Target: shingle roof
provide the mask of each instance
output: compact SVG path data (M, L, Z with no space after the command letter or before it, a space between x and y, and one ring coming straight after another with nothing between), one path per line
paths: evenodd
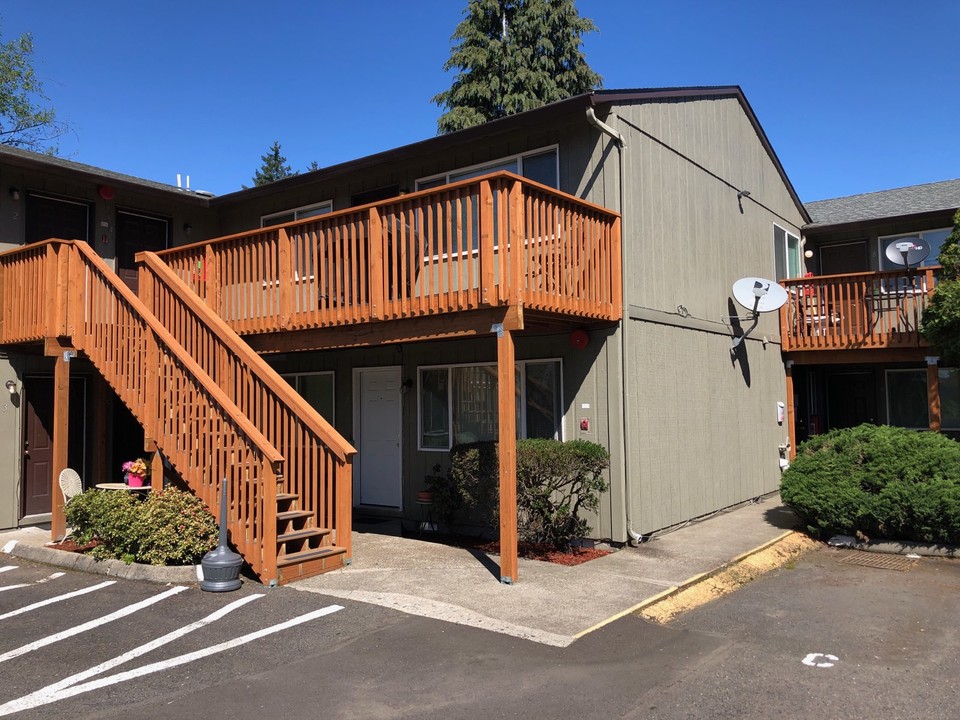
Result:
M12 165L47 170L61 169L83 176L92 181L122 184L144 190L158 191L196 198L206 203L211 194L200 191L182 189L172 185L153 181L58 157L39 153L10 146L0 145L0 160Z
M812 220L811 226L833 225L918 214L929 212L957 210L960 206L960 179L956 179L875 192L805 203Z

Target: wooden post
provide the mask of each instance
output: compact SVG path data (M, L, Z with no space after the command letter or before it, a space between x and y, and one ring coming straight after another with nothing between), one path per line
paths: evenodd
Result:
M369 208L367 239L369 249L370 309L370 318L375 319L380 319L384 317L384 283L385 255L384 251L385 239L381 218L377 206Z
M163 489L163 482L164 466L161 452L154 441L152 447L153 455L151 465L151 488L153 492L157 492Z
M70 377L70 368L69 355L64 351L59 353L55 360L54 381L54 409L51 484L51 539L58 540L64 537L66 528L63 506L63 496L59 486L59 473L68 467Z
M934 432L941 432L941 410L938 366L939 356L929 356L925 358L927 365L927 377L928 397L929 419L929 429Z
M518 580L517 520L516 421L516 405L515 350L512 332L500 325L497 338L498 362L498 406L499 440L498 444L499 468L500 560L501 582L511 584Z
M784 361L785 371L786 397L786 421L790 446L788 455L788 459L792 461L795 457L797 440L796 438L795 415L794 390L794 385L792 373L793 361Z
M198 282L201 286L198 290L198 294L202 294L208 307L216 313L220 315L221 284L220 271L215 250L211 244L207 244L201 270L198 274Z
M480 298L480 303L484 305L491 305L494 301L495 282L494 229L493 196L489 179L480 182L479 197L479 246L481 287ZM500 252L506 252L506 243L501 242Z
M508 277L499 279L507 288L507 304L523 304L523 289L526 279L525 257L526 253L524 238L524 210L522 186L519 181L514 181L509 191L509 223L508 238L509 250ZM501 246L505 242L501 238Z
M344 563L349 564L352 560L352 495L353 473L353 456L349 456L344 465L337 474L335 506L335 516L336 545L345 549Z
M293 298L294 289L297 285L295 256L289 234L285 228L279 228L278 233L278 258L279 264L278 271L280 318L280 328L288 328L294 307Z

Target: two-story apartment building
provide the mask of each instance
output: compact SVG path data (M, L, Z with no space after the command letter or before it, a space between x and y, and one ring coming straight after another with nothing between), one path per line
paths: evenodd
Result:
M327 547L348 558L350 508L419 520L415 499L425 477L456 443L497 438L501 449L501 502L509 503L510 454L516 437L586 438L611 450L610 487L592 524L594 537L623 542L776 490L788 424L777 409L786 399L777 313L766 314L733 353L733 340L752 319L732 298L731 286L739 277L774 277L810 220L746 98L738 87L598 91L473 128L216 198L23 151L0 150L0 238L10 250L0 257L1 373L12 382L11 402L0 410L0 455L9 469L0 478L0 527L58 516L55 476L67 462L81 470L88 486L118 476L118 462L156 447L155 466L213 503L222 477L231 490L231 538L263 580L282 580L336 566ZM504 577L517 575L506 551ZM46 237L85 241L43 244Z

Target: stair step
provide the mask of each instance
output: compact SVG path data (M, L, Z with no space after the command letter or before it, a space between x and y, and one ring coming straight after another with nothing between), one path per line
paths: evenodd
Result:
M321 548L306 550L290 554L281 555L277 557L278 584L284 584L299 579L319 574L340 568L344 566L345 548L339 547L326 546Z
M293 493L277 493L277 502L283 502L293 500L299 498L299 494Z
M289 510L287 511L278 512L276 516L278 522L282 522L312 517L313 515L312 511L302 510Z
M278 534L277 539L279 543L308 538L316 536L322 537L330 534L332 532L328 529L308 528L297 530Z
M341 555L345 554L345 549L341 547L329 546L288 554L278 556L277 561L278 567L285 567L305 562L316 559Z

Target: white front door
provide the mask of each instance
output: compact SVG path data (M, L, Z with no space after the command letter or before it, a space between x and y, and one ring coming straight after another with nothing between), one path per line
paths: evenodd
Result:
M363 505L372 505L401 508L402 463L401 445L401 368L378 368L359 370L359 422L358 443L359 471L359 502Z

